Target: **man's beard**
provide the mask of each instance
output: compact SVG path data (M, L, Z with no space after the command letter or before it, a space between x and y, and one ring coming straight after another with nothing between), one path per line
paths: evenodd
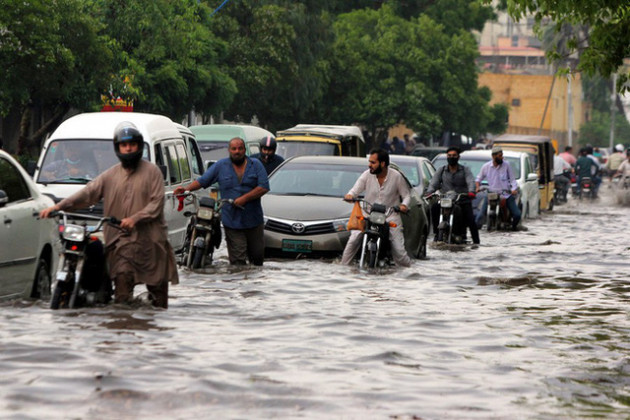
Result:
M243 156L239 158L235 158L234 156L230 156L230 161L231 159L232 163L238 166L239 166L244 162L245 158L245 156Z
M383 168L380 166L379 166L375 169L371 169L370 167L370 173L376 175L380 174L382 172Z

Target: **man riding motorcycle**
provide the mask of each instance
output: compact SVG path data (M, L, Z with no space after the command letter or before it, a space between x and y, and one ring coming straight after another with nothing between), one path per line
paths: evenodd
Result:
M366 200L371 203L379 203L389 207L399 206L401 212L406 214L411 199L410 194L410 189L402 175L397 171L389 168L389 153L383 149L372 149L369 154L368 170L363 172L352 188L343 199L351 201L364 191ZM394 222L396 226L389 229L389 236L393 258L397 265L407 267L411 265L411 260L406 251L404 241L402 219L398 213L394 212L386 218L388 222ZM352 261L361 245L363 231L353 230L342 255L342 264L349 265Z
M506 199L506 204L512 216L512 230L518 230L518 225L521 218L521 212L517 205L516 198L518 191L518 185L512 169L508 161L503 159L503 152L501 146L494 146L491 151L492 160L483 165L476 179L476 191L479 192L481 187L481 182L486 178L488 183L488 189L491 191L501 192L501 198ZM478 220L486 213L488 204L487 196L483 201L481 210L478 216ZM510 191L506 194L504 191Z
M478 229L474 216L471 200L475 197L475 189L474 178L471 171L468 167L459 164L460 149L453 146L446 150L447 160L448 164L444 166L436 172L432 178L427 190L427 195L439 190L443 192L454 191L457 193L467 193L467 197L460 200L459 205L462 211L462 215L465 223L470 230L471 236L474 244L480 244ZM438 227L440 215L440 203L434 203L431 209L433 227L435 234L434 242L438 240Z

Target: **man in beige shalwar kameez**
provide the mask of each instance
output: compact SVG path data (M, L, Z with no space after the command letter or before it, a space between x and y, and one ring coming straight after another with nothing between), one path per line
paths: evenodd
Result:
M116 130L114 138L114 149L122 163L112 167L87 184L86 187L55 205L41 212L41 217L47 217L51 211L70 210L88 207L103 199L105 216L121 219L121 230L108 225L104 226L104 235L109 272L115 286L115 302L129 302L133 296L134 284L145 283L150 294L151 300L154 306L168 308L168 283L178 284L178 277L174 254L168 239L167 228L164 217L164 193L163 176L158 167L142 158L143 139L141 133L130 123L121 123Z

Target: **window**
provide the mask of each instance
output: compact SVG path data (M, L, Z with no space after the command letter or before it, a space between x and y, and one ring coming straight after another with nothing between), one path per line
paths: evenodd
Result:
M0 157L0 189L4 191L7 195L9 203L29 199L31 196L30 192L26 183L18 169L6 159Z
M182 179L185 181L190 181L191 177L191 174L189 162L186 152L186 150L183 144L177 144L176 147L179 162L182 175Z
M156 160L156 165L162 170L166 169L166 166L164 162L164 158L162 150L161 145L157 144L154 147L155 158ZM166 185L168 185L167 174L163 173L165 186Z
M192 164L193 172L200 175L204 173L203 162L201 158L200 153L197 148L195 142L189 138L187 142L190 155L192 159Z
M166 153L166 157L168 165L168 170L170 178L170 184L176 184L181 183L182 178L181 176L179 163L175 146L171 144L165 148Z

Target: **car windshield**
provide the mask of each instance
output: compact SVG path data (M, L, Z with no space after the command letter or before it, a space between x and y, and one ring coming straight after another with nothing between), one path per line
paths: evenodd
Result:
M422 177L417 162L413 161L397 161L394 159L392 159L392 163L399 167L400 169L407 178L413 187L415 187L419 185L421 181Z
M119 162L116 156L111 139L98 140L94 139L74 139L70 140L55 140L50 143L40 168L36 183L86 183ZM148 147L145 143L143 158L149 160Z
M302 155L329 155L331 156L338 155L338 150L336 144L320 142L300 141L295 141L277 141L277 148L276 153L286 159L290 157Z
M469 167L474 177L478 175L483 165L491 159L487 159L473 158L475 159L468 158L463 154L460 158L459 163ZM520 159L517 157L506 157L505 159L509 162L515 176L515 177L520 178ZM447 163L445 156L438 156L433 162L433 164L436 169L437 170L443 166Z
M269 180L270 184L270 190L269 194L282 195L310 195L343 197L351 189L361 173L365 171L366 166L362 165L342 165L336 164L288 162L272 174Z
M204 161L216 161L220 159L225 158L229 156L228 149L228 141L199 141L198 139L197 143Z

